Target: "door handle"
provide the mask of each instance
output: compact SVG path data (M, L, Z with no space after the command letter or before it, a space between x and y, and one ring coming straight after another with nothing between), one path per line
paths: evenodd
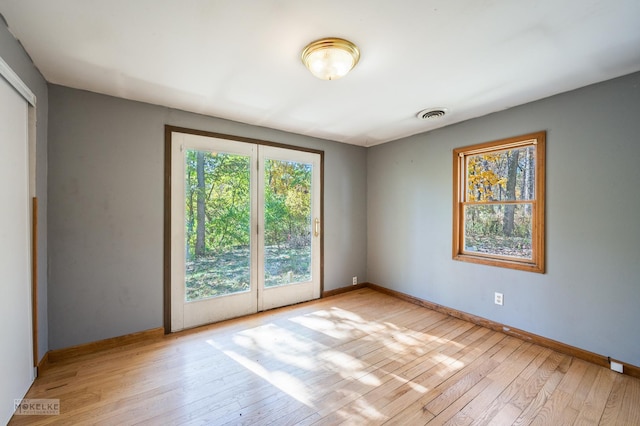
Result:
M319 236L320 226L320 220L321 219L317 218L315 220L315 227L314 236L317 237Z

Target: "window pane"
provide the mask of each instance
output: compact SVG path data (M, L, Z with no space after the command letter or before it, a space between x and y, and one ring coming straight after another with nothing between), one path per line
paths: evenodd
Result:
M510 201L531 200L535 199L535 160L534 156L535 150L534 146L467 156L467 172L466 176L467 188L467 201Z
M506 256L522 259L532 259L532 204L469 205L464 206L465 225L464 234L464 251Z
M311 189L312 165L298 162L267 159L265 163L265 183L264 194L265 200L264 227L265 287L270 287L301 282L311 281L311 248L312 244L311 223Z
M185 156L185 198L186 274L185 279L186 300L190 301L248 291L250 284L250 157L230 154L188 150Z

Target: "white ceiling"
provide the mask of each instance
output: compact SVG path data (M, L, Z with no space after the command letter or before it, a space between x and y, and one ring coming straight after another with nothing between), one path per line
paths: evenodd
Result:
M13 34L20 40L46 79L52 83L357 145L370 146L415 134L640 70L640 0L325 0L321 1L273 0L0 0L0 10ZM362 58L354 70L341 80L324 81L314 78L300 62L300 51L312 40L332 36L347 38L359 46ZM429 107L447 107L450 113L441 120L418 120L415 113Z

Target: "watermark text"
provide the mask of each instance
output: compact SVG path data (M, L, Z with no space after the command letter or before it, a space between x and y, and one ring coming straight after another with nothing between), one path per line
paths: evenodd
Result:
M60 399L14 399L14 415L60 415Z

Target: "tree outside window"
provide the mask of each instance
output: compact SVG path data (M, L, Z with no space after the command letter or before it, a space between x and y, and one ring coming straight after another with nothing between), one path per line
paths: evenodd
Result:
M545 131L462 148L454 149L454 202L453 259L544 273L544 189Z

